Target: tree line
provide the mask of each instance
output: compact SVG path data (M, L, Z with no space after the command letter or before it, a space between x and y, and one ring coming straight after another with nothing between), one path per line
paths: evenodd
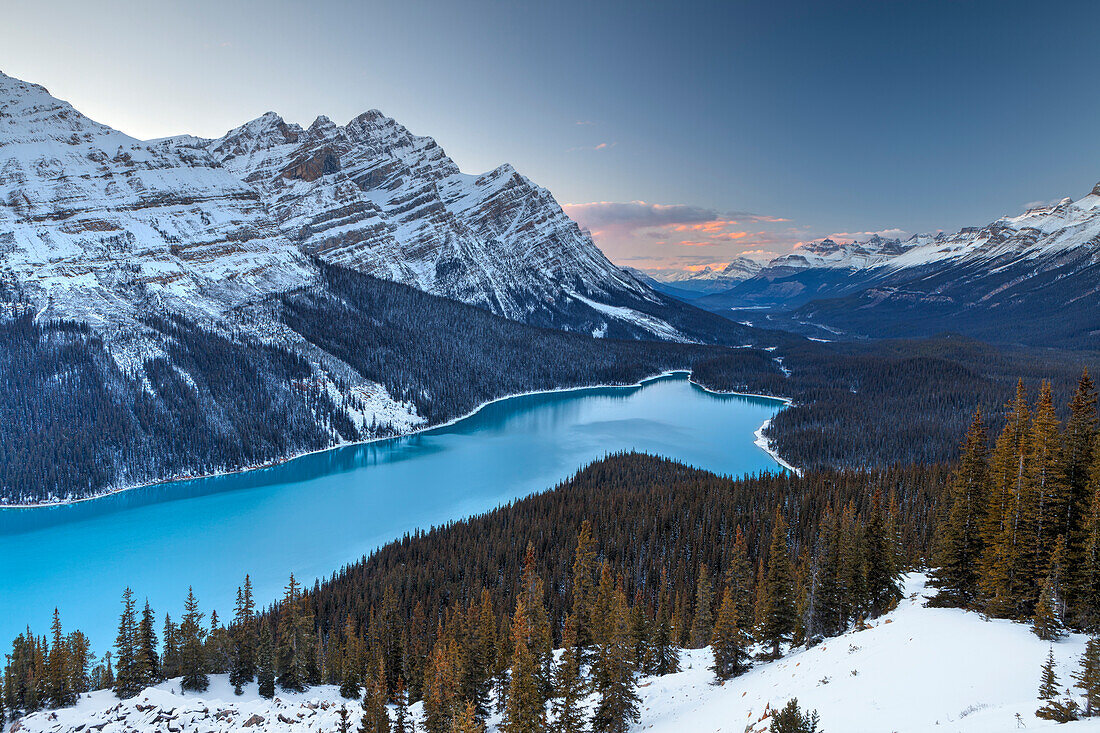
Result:
M919 524L929 511L934 471L837 472L799 477L766 475L735 481L650 456L624 453L593 464L557 488L478 517L401 539L306 593L292 577L280 602L257 614L247 579L239 590L235 616L224 626L213 614L208 624L190 592L179 624L166 617L159 626L147 604L141 609L132 590L124 593L115 648L89 670L85 660L72 691L111 686L123 698L159 680L178 677L184 690L204 690L209 674L227 673L238 689L255 680L263 696L323 683L337 684L348 697L362 697L369 715L395 703L409 731L408 703L424 700L424 728L431 733L459 730L468 718L478 726L493 709L504 715L504 730L621 731L637 716L637 677L677 672L680 648L714 647L716 679L728 679L746 671L756 657L773 658L793 645L814 643L890 609L899 597L898 577L908 558L920 557L929 541ZM46 682L55 644L27 633L18 638L4 671L4 701L12 712L62 704ZM591 717L581 715L577 701L594 694L597 704ZM428 592L415 581L434 575L436 592ZM363 730L385 730L381 713ZM38 653L24 654L27 638Z

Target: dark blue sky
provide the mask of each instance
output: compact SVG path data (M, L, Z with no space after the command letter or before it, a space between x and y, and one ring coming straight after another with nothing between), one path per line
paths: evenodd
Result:
M270 109L304 125L322 113L341 123L375 106L418 133L434 136L465 170L481 173L506 160L555 193L620 263L653 266L727 261L740 251L782 252L798 241L836 233L954 229L1016 212L1029 203L1085 194L1100 176L1100 3L970 2L541 2L200 2L124 3L69 0L8 9L0 31L0 71L43 84L93 117L143 138L186 132L212 136Z

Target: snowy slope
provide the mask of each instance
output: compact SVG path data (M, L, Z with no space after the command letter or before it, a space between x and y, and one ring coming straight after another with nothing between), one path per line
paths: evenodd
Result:
M641 720L632 730L662 733L701 731L720 733L763 733L770 723L770 713L796 696L803 708L820 712L822 728L830 733L933 732L988 733L1018 729L1053 728L1054 724L1036 718L1038 678L1049 647L1022 625L1004 621L988 621L976 614L956 610L923 608L924 576L916 574L907 577L906 597L898 609L866 629L829 640L813 649L795 651L779 661L760 664L743 676L717 686L709 669L710 649L684 651L681 673L639 681ZM318 687L300 695L279 693L274 701L259 698L252 684L241 698L234 695L224 676L216 676L207 694L180 696L177 682L163 683L120 705L109 692L87 694L75 708L37 713L23 720L18 729L30 733L59 733L103 725L103 733L128 730L230 731L244 728L285 733L335 729L339 706L346 704L355 725L362 713L358 701L342 701L335 686ZM1068 684L1084 645L1084 637L1076 635L1053 645L1062 681ZM1069 732L1100 731L1100 717L1059 728ZM490 720L492 731L500 719ZM411 711L419 715L419 703Z
M141 142L86 117L66 103L52 97L44 88L0 74L0 272L6 283L22 289L42 317L80 320L113 327L153 308L165 307L194 316L214 317L245 302L307 284L313 272L306 258L280 234L256 192L223 168L206 152Z
M259 191L284 235L305 252L364 273L412 285L424 291L478 305L508 318L541 324L548 321L547 313L562 314L563 291L568 290L609 305L627 305L623 300L656 300L652 290L610 263L585 232L566 215L550 193L506 165L477 176L463 173L432 138L413 135L404 126L372 109L341 127L322 115L306 129L270 113L228 132L218 140L175 139L180 148L197 146L211 153L224 167Z

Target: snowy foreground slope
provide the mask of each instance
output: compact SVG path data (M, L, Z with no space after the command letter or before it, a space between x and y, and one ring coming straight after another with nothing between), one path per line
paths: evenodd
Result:
M796 696L804 708L817 709L827 733L942 731L986 732L1055 727L1054 723L1036 718L1038 677L1049 647L1022 625L1004 621L988 621L973 612L924 608L925 576L914 573L906 579L906 597L897 610L876 622L871 628L832 639L813 649L797 651L776 662L763 664L721 686L712 684L710 649L684 651L680 674L640 680L641 720L633 729L663 733L705 732L725 733L762 732L769 727L771 712ZM35 733L96 729L108 733L125 730L156 731L335 731L339 707L346 704L354 726L362 711L358 701L344 701L333 686L316 687L304 694L278 694L274 700L259 699L253 684L241 698L234 695L225 676L215 676L206 694L179 696L177 679L150 689L122 704L109 692L87 694L75 708L35 713L10 729ZM1085 637L1076 634L1054 645L1060 679L1067 684L1084 648ZM1067 724L1065 731L1100 731L1100 718ZM419 703L411 711L419 715Z

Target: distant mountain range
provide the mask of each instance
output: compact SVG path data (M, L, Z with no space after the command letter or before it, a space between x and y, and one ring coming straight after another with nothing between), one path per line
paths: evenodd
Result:
M656 289L680 297L695 294L696 296L723 291L748 278L752 277L761 271L765 265L746 257L739 257L722 267L705 266L701 270L656 272L650 273L640 270L626 268L630 273L650 284Z
M691 300L693 304L721 313L749 308L766 311L768 322L775 327L838 337L921 337L943 332L957 332L994 342L1077 348L1100 348L1100 183L1089 194L999 219L983 227L965 228L953 234L919 235L903 240L874 237L862 242L842 243L827 239L776 259L750 277L740 279L725 290Z

